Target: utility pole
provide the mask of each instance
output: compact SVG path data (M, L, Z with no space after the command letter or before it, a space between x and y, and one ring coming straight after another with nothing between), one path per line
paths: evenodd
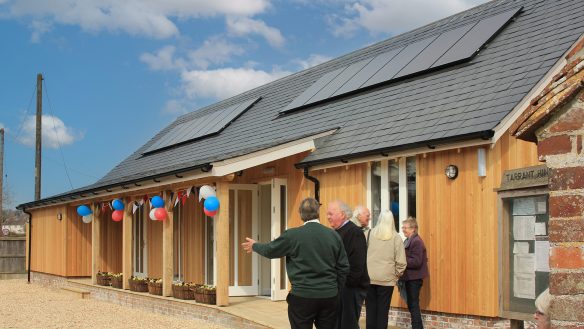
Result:
M0 223L2 223L4 218L3 213L3 174L4 142L4 128L0 128Z
M35 201L40 200L41 196L41 155L42 137L41 133L42 119L42 74L38 73L37 76L37 96L36 119L36 140L35 163Z

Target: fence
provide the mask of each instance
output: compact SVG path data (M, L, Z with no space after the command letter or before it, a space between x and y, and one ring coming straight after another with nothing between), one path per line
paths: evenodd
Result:
M24 277L26 273L26 267L25 263L26 257L26 237L0 237L0 279L19 278Z

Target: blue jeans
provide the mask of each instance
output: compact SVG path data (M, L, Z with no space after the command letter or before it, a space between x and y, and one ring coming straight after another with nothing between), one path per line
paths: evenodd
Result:
M422 278L417 280L413 280L405 281L405 287L407 295L407 304L411 317L412 329L423 329L423 325L419 303L419 297L421 288L423 284Z

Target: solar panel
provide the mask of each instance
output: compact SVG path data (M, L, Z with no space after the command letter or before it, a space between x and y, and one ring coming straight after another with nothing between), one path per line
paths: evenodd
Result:
M393 81L397 79L416 74L420 74L446 65L459 63L464 60L469 60L488 42L515 16L519 13L522 6L443 33L413 43L378 55L371 59L367 59L333 71L325 74L283 109L280 114L288 113L315 103L324 101L366 88Z
M438 59L469 31L477 23L472 23L444 33L438 37L427 47L397 74L393 77L395 78L402 77L429 69Z
M516 9L504 12L500 14L481 20L468 32L434 64L431 67L436 67L470 58L475 55L480 48L487 42L495 36L497 32L501 30L506 24L512 18L518 13L521 8L516 8Z
M244 102L233 105L223 109L218 110L198 116L186 122L178 124L151 145L143 154L147 154L174 146L179 145L219 133L238 117L255 104L261 98L255 98Z
M391 79L402 69L427 47L436 37L436 36L430 38L424 39L409 45L382 68L374 75L364 83L361 87L366 87L387 81Z

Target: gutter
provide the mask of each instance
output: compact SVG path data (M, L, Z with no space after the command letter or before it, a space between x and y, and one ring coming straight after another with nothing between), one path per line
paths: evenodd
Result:
M320 193L319 188L320 190L320 184L318 179L308 174L309 168L310 167L306 166L304 168L304 177L308 179L314 183L315 187L315 198L320 204Z
M29 216L29 220L28 241L28 264L27 268L28 282L30 285L31 279L30 281L31 275L31 257L32 243L31 245L32 237L32 217L33 219L32 213L29 212L24 208L21 210Z

